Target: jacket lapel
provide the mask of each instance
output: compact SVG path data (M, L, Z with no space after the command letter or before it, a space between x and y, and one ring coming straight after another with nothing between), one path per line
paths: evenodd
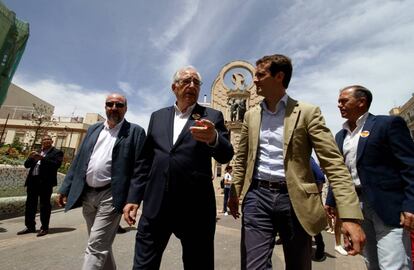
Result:
M167 128L167 133L169 149L171 149L173 146L173 140L174 122L174 118L175 110L174 106L167 108L167 116L166 121L167 119L166 125L168 125Z
M369 138L369 134L370 134L375 122L375 116L371 114L369 114L361 131L358 143L357 150L357 162L356 160L357 164L359 160L360 159L365 148L368 140ZM361 134L364 134L362 137Z
M184 137L190 132L189 129L189 128L195 124L195 121L194 116L197 115L200 117L199 119L205 118L206 117L206 113L204 108L201 106L197 104L196 105L190 115L189 118L186 123L176 141L172 148L174 148L179 144L180 144ZM175 122L173 118L171 122Z
M294 130L296 126L297 121L299 114L300 109L299 109L297 101L292 99L288 96L286 107L284 121L284 145L283 150L285 158L286 156L286 152Z
M89 157L89 159L92 154L93 150L98 138L100 133L104 127L103 121L102 123L97 126L96 127L92 132L89 139L88 138L88 142L87 146L89 147L87 154L88 152Z
M343 145L345 137L347 133L348 132L344 129L343 129L337 134L336 138L336 142L339 149L341 153L342 155L343 153Z
M128 121L124 120L124 123L122 125L117 138L114 145L114 148L118 146L117 145L127 137L129 136L130 127L130 123Z
M258 105L254 111L252 111L251 118L249 124L249 130L252 134L249 134L249 140L251 140L250 146L255 157L257 153L257 148L259 144L260 128L261 124L262 112L262 107Z

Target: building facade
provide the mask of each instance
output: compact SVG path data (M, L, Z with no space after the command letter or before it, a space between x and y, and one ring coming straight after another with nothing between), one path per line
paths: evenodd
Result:
M54 110L54 106L11 83L6 100L0 109L0 145L9 145L16 141L22 144L25 150L33 148L39 147L42 135L47 134L51 136L54 142L54 146L64 151L66 160L72 160L86 133L89 126L97 122L106 120L105 118L96 113L87 113L85 117L69 117L53 116Z
M396 107L390 110L390 115L398 115L405 119L406 122L411 134L411 136L414 140L414 94L413 92L412 96L406 103L399 107Z

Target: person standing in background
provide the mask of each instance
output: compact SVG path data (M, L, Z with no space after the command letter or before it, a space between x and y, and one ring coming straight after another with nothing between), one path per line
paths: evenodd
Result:
M231 187L232 183L232 175L231 177L232 170L232 166L228 165L227 167L226 165L225 172L226 170L224 177L224 192L223 205L223 209L222 211L226 217L228 215L227 208L228 201Z
M412 270L410 231L414 231L414 143L404 119L398 116L380 116L372 115L369 110L373 97L371 91L361 85L351 85L340 90L338 101L338 107L342 117L346 119L341 130L336 135L336 141L352 176L355 187L359 197L364 218L362 225L367 237L367 242L363 252L365 262L369 270L379 269L386 270L398 269ZM327 205L333 207L337 198L336 194L329 192L327 198Z
M64 155L62 151L52 146L53 142L51 136L45 135L42 139L40 152L32 151L24 164L25 168L30 168L29 172L26 179L25 184L27 188L27 197L25 207L25 222L26 228L16 233L19 235L36 232L35 224L36 226L35 218L37 210L38 200L40 200L40 212L41 228L37 235L39 237L46 235L48 232L52 206L50 201L53 190L53 187L57 185L57 172L63 160Z

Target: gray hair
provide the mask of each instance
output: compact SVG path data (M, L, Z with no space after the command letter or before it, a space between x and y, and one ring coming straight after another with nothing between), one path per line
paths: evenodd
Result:
M369 109L373 98L371 91L365 87L360 85L353 85L342 88L340 91L340 93L346 90L352 89L353 90L353 97L358 99L362 97L364 97L366 100L367 105L367 109Z
M195 67L194 67L190 65L181 68L176 71L173 76L173 83L177 83L180 79L180 74L185 71L188 70L194 70L196 73L200 81L202 81L201 75L200 74Z

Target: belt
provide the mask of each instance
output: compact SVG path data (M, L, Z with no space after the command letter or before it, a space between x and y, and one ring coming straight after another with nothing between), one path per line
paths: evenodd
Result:
M111 185L110 183L106 185L101 187L91 187L87 185L86 184L86 188L89 192L90 191L100 192L108 189L112 186Z
M253 183L255 186L271 190L277 190L283 192L287 192L287 186L286 181L270 181L257 179L253 179Z

